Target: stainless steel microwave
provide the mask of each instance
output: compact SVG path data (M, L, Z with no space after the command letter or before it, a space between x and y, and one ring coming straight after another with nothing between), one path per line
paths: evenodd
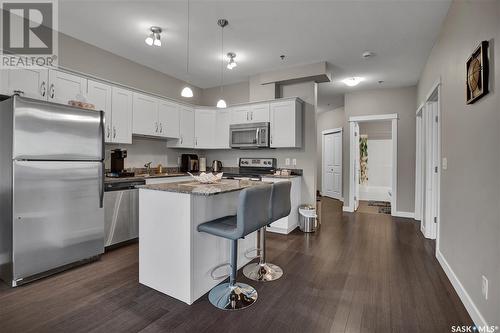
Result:
M236 124L230 125L230 144L231 148L238 148L242 149L244 148L248 149L253 148L269 148L270 124L267 122L263 122L261 123Z

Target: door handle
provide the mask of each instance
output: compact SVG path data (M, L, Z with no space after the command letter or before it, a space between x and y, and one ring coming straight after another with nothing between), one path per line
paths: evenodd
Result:
M181 134L180 141L181 145L183 142L183 137Z
M155 122L155 132L158 133L158 122Z
M50 87L49 92L50 90L50 98L54 98L55 94L55 88L54 84L51 84Z
M103 208L104 192L104 183L105 171L104 164L103 161L100 165L99 180L99 208Z
M253 110L250 114L250 120L253 120Z
M47 82L43 81L40 87L40 93L43 98L46 94L46 83Z

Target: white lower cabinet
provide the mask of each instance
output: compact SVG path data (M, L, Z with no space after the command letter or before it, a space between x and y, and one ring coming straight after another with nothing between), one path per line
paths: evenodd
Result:
M302 129L303 107L303 103L297 99L290 99L282 101L274 101L270 103L270 148L300 148L302 145Z
M0 71L0 93L9 96L17 92L20 96L42 100L47 100L48 86L48 69L5 69Z
M267 226L267 231L272 232L283 234L287 234L294 230L298 225L299 220L299 216L298 209L301 203L301 186L302 178L299 176L295 177L289 178L283 178L263 177L262 180L264 182L275 183L285 181L290 181L292 182L290 197L291 195L291 210L290 215L279 220L273 223L268 227Z

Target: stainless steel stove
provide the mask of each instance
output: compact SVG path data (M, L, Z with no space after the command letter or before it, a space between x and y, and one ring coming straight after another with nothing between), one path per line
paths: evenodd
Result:
M261 180L263 176L275 174L274 173L276 169L277 160L274 158L239 158L239 173L224 173L224 178L233 179L240 179Z

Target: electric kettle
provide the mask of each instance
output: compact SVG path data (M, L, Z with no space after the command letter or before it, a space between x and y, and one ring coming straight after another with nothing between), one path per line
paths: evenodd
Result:
M223 167L222 162L219 160L214 160L212 163L212 171L215 172L221 172Z

